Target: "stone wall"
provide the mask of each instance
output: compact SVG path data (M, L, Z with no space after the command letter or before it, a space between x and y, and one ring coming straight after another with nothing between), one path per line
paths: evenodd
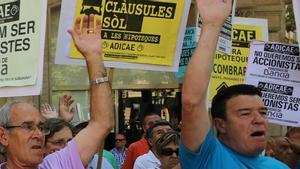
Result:
M269 36L269 40L272 41L283 42L285 37L285 1L283 0L237 0L236 15L237 16L250 17L259 18L263 18L268 19Z

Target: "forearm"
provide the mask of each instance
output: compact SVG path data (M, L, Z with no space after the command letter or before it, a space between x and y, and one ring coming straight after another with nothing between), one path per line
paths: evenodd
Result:
M114 125L114 115L112 97L112 93L110 85L108 82L104 82L104 83L92 85L91 86L90 103L91 101L90 112L90 117L91 117L90 121L91 123L95 122L97 125L101 125L101 127L107 128L110 130ZM97 78L106 76L106 71L101 61L87 61L88 70L89 74L89 78L90 80L94 80ZM100 57L102 56L97 56Z
M87 55L92 55L90 56L94 59L86 60L86 62L88 71L89 79L90 80L95 80L97 78L106 76L106 71L104 66L100 59L96 59L94 58L101 57L100 54L95 53L91 53Z
M79 133L76 139L78 143L79 149L81 156L82 162L86 165L96 152L99 145L103 144L106 137L114 126L114 115L112 97L112 92L109 83L105 82L104 83L91 85L90 88L90 120L88 126ZM89 74L89 80L95 80L96 78L103 77L105 69L100 60L97 60L91 61L87 61L87 66Z
M112 97L112 93L110 85L108 82L100 84L91 86L91 93L90 100L91 104L90 113L91 120L90 118L90 123L95 123L100 126L109 130L110 131L114 126L114 115Z
M190 61L186 71L183 88L185 94L191 95L197 98L196 102L204 101L202 100L205 99L209 82L210 80L213 62L220 30L220 27L208 26L204 26L202 29L200 38L198 42L198 45L195 51L193 56Z
M76 135L75 139L77 144L81 159L82 163L86 166L96 152L99 145L103 144L106 137L114 125L114 117L112 97L112 93L110 86L107 82L99 83L98 82L91 84L90 89L91 90L90 97L90 121L87 127L82 130ZM95 20L94 15L84 15L81 20L80 17L76 19L74 29L67 30L71 35L77 49L84 57L86 61L89 76L89 80L94 80L98 78L102 78L105 74L105 69L101 57L102 50L101 45L102 45L101 34L101 23L99 19Z
M208 85L210 80L212 67L216 48L217 43L220 30L220 27L210 26L204 26L202 30L198 45L192 58L189 63L188 67L186 71L182 93L182 106L183 108L182 113L183 113L182 117L183 131L182 129L183 142L189 149L195 152L199 150L200 146L204 139L210 129L211 125L210 119L206 107L206 97Z

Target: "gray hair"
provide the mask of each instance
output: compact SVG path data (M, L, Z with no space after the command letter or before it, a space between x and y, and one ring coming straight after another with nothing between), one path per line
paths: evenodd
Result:
M11 112L11 110L15 105L23 103L27 103L23 101L11 101L13 102L8 102L1 107L0 110L0 126L3 127L8 126L10 122ZM5 149L5 148L1 143L0 145L0 149ZM8 132L9 134L9 131Z
M16 104L25 103L27 102L21 101L11 101L13 102L8 102L0 108L0 126L3 126L1 127L9 125L10 121L11 114L11 110Z
M174 145L179 145L180 136L178 132L174 131L170 131L170 132L165 133L155 142L157 143L155 143L158 155L160 156L163 148L169 144L172 143L176 144Z

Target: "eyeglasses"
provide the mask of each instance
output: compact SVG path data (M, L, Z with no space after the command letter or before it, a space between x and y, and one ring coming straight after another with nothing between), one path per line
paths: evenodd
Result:
M165 148L161 150L161 155L168 156L174 155L172 154L175 153L178 157L179 153L179 149L178 148L174 150L170 148Z
M119 141L120 142L126 139L115 139L115 142Z
M50 129L45 127L44 124L45 123L40 123L37 125L36 125L31 122L25 122L20 125L16 125L6 126L3 128L10 129L15 128L19 128L24 129L30 132L35 131L38 129L39 130L42 132L44 133L42 134L48 135L50 133Z
M48 140L47 142L49 142L54 145L59 146L61 146L65 147L65 146L71 139L66 140L64 139L61 139L52 141Z

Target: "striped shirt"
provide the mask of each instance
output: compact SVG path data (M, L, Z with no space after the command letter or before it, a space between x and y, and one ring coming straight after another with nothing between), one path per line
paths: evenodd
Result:
M117 161L119 169L120 167L121 169L121 166L123 163L125 159L127 152L127 148L124 149L124 151L119 151L115 148L114 147L111 151L111 152L115 157Z

